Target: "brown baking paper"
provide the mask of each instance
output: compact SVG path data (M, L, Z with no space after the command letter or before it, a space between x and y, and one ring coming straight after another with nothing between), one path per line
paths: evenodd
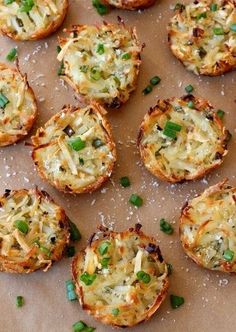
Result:
M181 207L186 201L209 186L227 177L232 185L236 185L235 172L236 155L235 128L236 121L235 86L235 72L216 78L201 78L187 71L172 55L168 49L166 27L169 19L173 13L171 9L172 2L162 0L157 2L155 6L142 12L132 12L117 10L112 10L110 14L101 18L92 7L90 0L70 1L70 8L64 27L74 24L90 24L100 22L105 19L111 22L117 22L117 15L121 16L128 25L135 25L141 42L146 44L142 57L143 61L137 89L127 104L118 110L109 111L108 117L111 122L118 151L118 161L112 178L103 188L92 194L73 196L62 194L39 178L30 156L31 149L22 142L10 147L0 149L0 190L2 194L6 188L13 189L30 188L36 185L48 191L52 196L66 211L69 217L78 225L83 237L77 246L78 250L84 247L89 236L96 231L96 227L102 223L117 230L123 230L139 222L143 224L143 230L149 234L157 237L165 260L173 265L173 273L170 278L170 286L169 295L161 307L149 322L130 329L133 332L140 332L145 330L149 332L189 332L222 331L233 332L236 328L236 277L205 270L198 267L186 257L179 243L178 230L178 221ZM207 98L215 107L226 111L225 121L233 136L229 149L229 153L221 167L203 180L175 185L164 183L153 177L141 164L135 143L139 125L149 107L155 105L156 99L184 95L184 87L192 83L195 95ZM78 302L69 302L66 297L65 281L71 277L70 270L71 259L67 258L57 263L46 273L40 271L27 275L0 274L0 332L68 332L75 321L82 320L100 332L112 331L111 327L104 326L83 312ZM77 104L72 89L62 82L57 75L58 64L56 56L57 35L62 34L62 28L55 35L39 42L14 42L5 37L0 37L0 60L4 62L6 54L14 46L18 47L20 69L28 74L29 81L36 94L39 108L39 115L31 134L54 114L66 103ZM163 81L147 96L143 96L141 92L153 75L159 75ZM159 221L162 216L174 224L175 232L170 237L159 231ZM185 305L175 310L171 309L169 298L170 293L185 297ZM144 204L139 210L129 205L128 200L131 193L138 193L144 200ZM125 189L120 187L118 179L122 176L129 176L132 183L131 187ZM25 306L17 310L15 303L16 295L22 295L25 299Z

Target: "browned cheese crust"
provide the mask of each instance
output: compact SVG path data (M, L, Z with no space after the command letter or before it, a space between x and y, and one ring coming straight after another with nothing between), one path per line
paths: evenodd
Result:
M153 5L156 1L157 0L103 0L104 3L115 7L118 8L130 10L134 10L147 8Z

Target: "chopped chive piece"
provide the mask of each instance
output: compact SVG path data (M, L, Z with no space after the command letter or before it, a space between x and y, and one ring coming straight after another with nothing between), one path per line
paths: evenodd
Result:
M130 186L131 183L130 182L129 178L125 176L126 177L122 177L121 176L120 181L121 186L125 188Z
M59 67L57 72L58 76L64 75L65 71L64 63L62 62L61 61L60 67Z
M103 4L98 0L93 0L92 3L94 8L96 8L96 9L98 13L98 14L103 15L107 14L109 10L108 11L108 7Z
M51 251L46 247L42 245L40 245L39 249L45 254L49 257L51 256Z
M79 162L81 166L82 165L83 167L84 163L85 163L83 158L79 158Z
M72 139L68 141L69 146L74 150L77 151L79 151L85 148L86 144L86 142L84 141L79 137Z
M176 123L169 121L167 121L165 125L165 128L168 129L169 129L180 132L182 128L182 126Z
M125 60L129 60L131 58L131 54L130 53L126 53L122 55L122 59Z
M97 138L93 140L92 145L95 149L96 149L104 145L104 143L101 139Z
M21 233L26 234L28 233L29 229L28 225L25 221L21 220L16 220L14 224L15 226Z
M19 9L21 13L22 12L29 13L31 11L35 4L33 0L22 0L21 3L21 5Z
M207 14L208 13L204 12L197 15L197 20L199 20L203 18L207 18Z
M71 221L69 219L69 224L70 240L73 241L79 241L81 238L81 234L79 230L75 224Z
M151 78L150 82L152 86L153 85L154 86L160 83L161 79L159 76L154 76L155 77Z
M175 139L176 139L176 135L177 137L176 132L177 131L168 128L164 128L163 133L164 135L170 138Z
M167 262L168 276L172 274L173 268L172 264L168 263Z
M231 25L230 28L231 31L236 32L236 23L235 23Z
M129 202L135 206L137 207L141 207L143 204L143 199L139 196L136 194L132 194L129 199Z
M174 8L175 12L176 10L183 11L185 9L185 5L180 3L176 3L175 7Z
M105 51L104 46L103 44L98 44L97 49L97 51L96 52L101 55L104 54Z
M194 107L195 106L193 101L189 101L187 105L189 108L193 109Z
M92 332L96 330L95 328L87 326L83 321L78 321L80 322L77 322L72 326L73 332Z
M143 95L146 95L152 92L153 89L151 85L149 85L142 91Z
M100 246L98 250L99 250L100 255L102 255L102 256L106 254L111 243L107 241L105 242L103 242Z
M73 281L71 280L67 280L66 283L66 287L67 299L70 301L76 301L77 299L77 294L75 292L75 285Z
M210 10L213 12L217 11L218 6L216 6L218 5L214 3L210 5Z
M6 5L11 4L16 0L4 0L4 4Z
M100 80L101 76L100 70L99 72L96 68L92 68L90 74L91 79L92 79L96 81Z
M0 93L0 108L5 109L6 106L9 102L8 98L1 92Z
M171 224L167 222L163 217L160 221L160 230L166 234L171 235L174 231L174 230Z
M80 280L87 286L93 285L91 284L95 281L96 277L96 274L89 274L86 272L85 272L80 276Z
M88 66L86 65L82 65L84 66L80 66L80 71L84 73L87 73L88 69Z
M138 271L136 275L137 279L145 283L146 284L148 284L151 280L151 278L149 274L143 271Z
M227 249L226 251L225 249L223 256L225 259L225 260L230 261L232 261L234 257L234 252L229 249Z
M218 111L216 112L218 117L221 119L223 119L223 118L225 114L225 112L223 110L219 109L220 110L216 110Z
M23 306L24 304L24 298L21 296L17 296L16 299L16 307L19 308Z
M108 264L109 264L111 258L110 257L106 257L104 258L100 261L100 262L103 268L108 268Z
M186 85L185 90L188 94L189 93L193 92L194 89L192 85L191 84L187 86Z
M60 54L61 48L58 44L56 48L58 54L59 52Z
M213 33L216 35L224 35L224 31L223 28L218 27L214 27L216 28L213 28Z
M179 307L184 304L184 298L179 296L174 295L170 295L170 299L172 308L175 309Z
M66 250L67 256L69 257L73 257L75 254L75 247L73 246L68 246Z
M8 54L7 53L6 59L11 62L12 61L14 61L17 56L17 49L16 48L12 48Z
M114 316L118 316L120 312L121 311L117 308L113 308L115 309L112 309L112 315Z

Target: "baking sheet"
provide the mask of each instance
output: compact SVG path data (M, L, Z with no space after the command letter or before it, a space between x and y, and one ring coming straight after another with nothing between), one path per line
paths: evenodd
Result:
M185 303L180 309L172 310L169 301L169 295L159 310L149 322L130 329L133 332L140 332L145 329L150 332L159 331L165 332L174 331L194 332L213 331L235 331L236 323L235 309L236 305L236 277L207 271L199 268L185 256L179 242L177 225L181 207L185 201L223 178L228 177L232 185L236 185L235 172L235 128L236 118L235 72L216 78L200 78L189 72L173 57L168 48L166 30L167 22L173 13L170 9L174 2L161 0L153 7L143 12L131 12L115 10L105 17L100 17L91 6L91 1L85 0L70 1L70 9L64 27L74 24L89 24L100 22L104 19L111 22L117 22L117 15L121 16L127 24L136 26L140 41L147 43L142 56L143 61L137 89L128 103L119 110L110 111L108 117L112 125L118 151L118 160L115 171L110 181L101 189L95 193L77 196L64 195L39 178L34 168L30 155L31 149L22 142L10 147L0 149L0 193L6 189L29 188L35 185L49 192L56 201L64 207L69 217L78 225L83 237L77 248L83 248L87 239L101 222L117 230L124 230L138 222L142 223L144 231L157 237L165 260L172 263L174 270L170 280L170 294L176 294L185 297ZM208 99L217 108L221 108L226 111L225 121L233 136L229 149L229 153L221 167L202 180L176 185L170 185L159 181L146 171L140 162L135 143L138 127L144 115L150 106L154 106L157 99L184 95L184 87L189 84L193 84L195 94ZM79 320L85 321L88 325L96 327L98 332L112 331L111 327L104 326L82 311L79 303L67 302L64 282L70 277L71 259L66 258L55 264L47 273L39 272L28 275L20 275L0 274L0 332L62 332L71 331L72 324ZM56 73L59 65L56 59L57 34L62 34L62 29L51 37L39 42L30 42L16 43L5 37L0 37L0 60L4 61L6 55L11 48L17 45L21 69L28 74L28 78L38 100L39 112L38 119L31 134L54 114L66 103L77 104L72 90L59 79ZM148 96L142 96L142 89L147 85L149 78L158 74L162 80L159 86ZM162 216L172 222L175 228L175 235L169 236L159 231L159 221ZM128 200L131 193L137 193L143 197L144 204L139 210L129 205ZM120 187L118 181L121 176L129 176L132 182L132 187L124 189ZM20 309L16 309L15 302L17 294L25 297L25 306Z

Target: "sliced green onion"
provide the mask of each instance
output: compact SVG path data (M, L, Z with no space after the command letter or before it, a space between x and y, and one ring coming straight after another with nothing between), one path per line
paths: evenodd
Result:
M79 158L79 162L81 166L82 165L83 167L84 163L85 163L83 158Z
M64 62L61 62L59 69L58 67L57 75L60 76L65 74L65 71Z
M199 20L203 18L207 18L207 14L208 13L204 12L197 15L197 20Z
M19 9L21 13L22 12L29 13L31 11L35 4L33 0L22 0L21 3L21 5Z
M126 175L125 177L121 177L119 181L120 181L121 186L125 188L130 186L131 184L129 179Z
M210 10L213 12L217 11L218 7L217 4L214 3L210 5Z
M79 332L84 331L84 330L87 326L84 322L80 321L75 323L74 323L72 327L73 328L73 332Z
M11 4L16 1L14 0L4 0L4 4L6 5Z
M174 295L170 295L170 300L172 308L175 309L179 307L184 304L184 298L179 296Z
M45 254L49 257L51 256L51 251L46 247L42 245L40 245L39 249Z
M231 31L236 32L236 23L235 23L231 25L230 28Z
M93 285L91 284L95 281L96 277L96 274L89 274L86 272L85 272L80 276L80 280L87 286Z
M176 3L175 7L174 8L175 12L177 10L183 11L185 9L185 5L180 3Z
M68 142L69 145L73 150L78 151L79 151L85 148L86 144L85 140L84 142L80 137L76 137L78 138L70 139Z
M21 296L17 296L16 299L16 307L19 308L23 306L24 304L24 298Z
M188 94L189 93L193 92L194 89L192 85L191 84L187 86L186 85L185 90Z
M176 132L176 131L171 129L165 128L164 127L163 133L164 135L170 138L175 139L176 139L176 135L177 137Z
M224 35L224 31L223 28L218 27L214 27L216 28L213 28L213 33L216 35Z
M221 119L223 119L223 118L225 114L225 112L223 110L219 109L220 110L216 110L218 111L216 112L218 117Z
M109 10L108 11L108 7L103 4L98 0L93 0L92 3L94 8L96 8L96 9L98 13L98 14L102 15L106 15L107 14Z
M75 247L73 246L68 246L66 250L66 253L68 257L73 257L75 254Z
M193 101L189 101L187 105L190 109L193 109L195 106Z
M112 309L112 315L114 316L118 316L120 312L121 311L117 308L113 308L115 309Z
M101 72L95 68L92 68L90 74L90 78L96 81L100 80L101 76Z
M129 53L125 53L122 55L122 59L125 60L129 60L131 58L131 54Z
M146 95L152 92L153 89L151 85L149 85L142 91L143 95Z
M22 233L25 234L27 234L29 230L29 226L28 225L25 221L21 220L16 220L14 224L17 229Z
M97 138L93 140L92 145L95 149L96 149L104 145L104 143L101 139Z
M75 285L73 281L71 280L67 280L66 283L66 287L67 299L70 301L76 301L77 299L77 295L75 291Z
M180 132L182 128L182 126L176 123L169 121L167 121L165 125L165 128L168 129L169 129Z
M159 84L161 80L162 79L158 76L154 76L154 77L150 79L151 86L152 84L154 86Z
M73 241L79 241L81 238L81 234L79 230L75 224L71 221L69 219L69 224L70 240Z
M173 268L172 264L168 263L167 262L168 276L172 274Z
M136 194L132 194L129 199L129 202L135 206L137 207L141 207L143 204L143 200L140 196Z
M80 71L84 73L87 73L89 67L87 66L89 65L82 65L84 66L80 66Z
M108 264L109 264L111 258L110 257L106 257L104 258L100 261L100 262L103 268L108 268Z
M5 109L6 106L9 102L8 98L1 92L0 93L0 108Z
M56 47L57 53L60 53L61 49L61 48L58 44Z
M105 255L107 253L108 249L111 244L111 243L107 241L105 242L104 242L100 245L98 249L101 256L102 254L102 256Z
M136 275L137 279L145 283L146 284L148 284L151 280L151 278L149 274L143 271L138 271Z
M12 48L8 54L7 53L6 59L11 62L12 61L14 61L17 56L17 49L16 48Z
M229 249L227 249L226 251L225 249L223 256L225 259L225 260L230 261L232 261L234 257L234 252Z
M105 49L103 44L98 44L96 52L101 55L104 54L105 50Z
M171 224L167 222L163 217L160 221L160 230L166 234L171 235L174 231L174 230Z

